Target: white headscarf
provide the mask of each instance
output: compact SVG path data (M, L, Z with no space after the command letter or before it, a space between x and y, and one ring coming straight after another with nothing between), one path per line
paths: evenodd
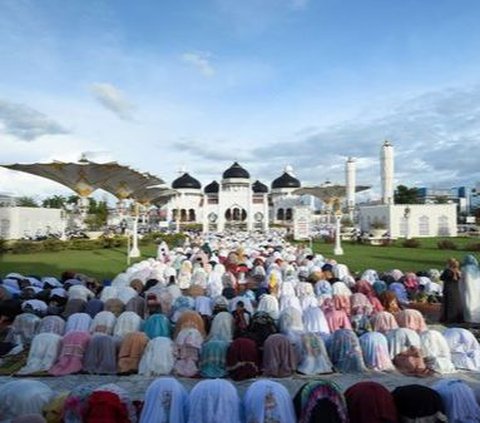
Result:
M173 342L171 339L164 337L157 337L150 340L147 345L140 361L138 373L145 376L167 375L172 372L175 362L173 351Z
M240 400L235 387L230 382L220 379L205 380L198 383L192 390L189 397L189 416L188 423L241 423L241 415Z
M140 423L165 422L186 423L188 419L188 392L176 379L168 377L164 377L156 380L150 384L145 394L145 400L140 419Z
M87 332L89 331L92 320L91 316L86 313L75 313L68 317L66 324L65 330L65 334L71 332L80 331Z
M97 313L94 318L90 326L90 332L92 333L97 332L104 333L108 335L113 335L113 330L115 326L116 320L116 316L112 312L108 311L102 311Z
M265 294L260 299L260 301L257 310L258 311L267 312L265 313L269 314L272 319L277 320L279 317L279 307L278 300L273 295Z
M126 311L126 312L121 313L116 322L114 329L114 336L124 337L127 333L139 331L143 322L140 316L134 312L130 312Z
M456 371L451 359L451 355L448 343L441 333L435 330L428 330L420 334L422 345L422 350L427 366L436 372L441 374L452 373Z
M42 414L43 407L49 403L56 394L45 384L39 381L24 379L26 380L17 380L6 383L0 387L0 416L7 421L16 417L28 414Z
M297 367L298 372L308 375L313 375L325 373L331 373L333 370L333 366L328 355L324 342L320 335L311 333L306 333L301 335L300 350L300 354L301 360Z
M280 314L279 323L279 329L281 333L287 335L291 332L304 332L304 324L302 318L302 311L296 308L292 307L288 307L283 310Z
M233 337L233 324L234 326L233 318L231 314L227 312L219 312L214 318L212 322L209 335L207 340L217 340L231 342Z
M411 329L405 328L398 328L390 331L386 334L387 338L390 357L392 360L397 355L407 350L411 347L421 348L421 343L419 335L415 331Z
M246 422L264 423L273 422L283 422L288 423L296 421L295 413L291 396L286 388L277 382L266 380L260 380L251 384L244 396L244 402L245 418Z
M449 346L453 363L457 369L476 371L480 371L480 345L472 333L466 329L460 328L451 328L446 330L443 334Z
M322 310L318 307L310 307L305 310L303 314L303 319L305 330L306 332L319 333L323 333L330 334L330 329L328 323Z
M35 336L32 342L29 353L26 365L17 373L21 375L25 375L37 372L49 370L52 367L56 360L60 351L62 338L61 336L51 333L42 333Z
M211 316L212 314L212 299L208 297L204 296L199 296L195 298L195 311L202 315Z

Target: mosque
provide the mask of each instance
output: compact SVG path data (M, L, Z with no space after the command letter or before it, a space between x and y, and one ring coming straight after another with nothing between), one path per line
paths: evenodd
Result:
M236 161L229 168L224 171L220 183L215 180L202 188L201 183L187 172L181 172L180 176L172 182L172 186L179 194L171 198L163 208L167 216L167 221L179 224L202 224L205 231L217 231L221 232L227 229L258 230L267 231L270 224L290 224L293 220L293 209L304 202L304 197L293 193L296 189L301 188L301 183L295 176L291 167L287 166L282 174L271 182L270 188L259 180L252 181L251 174Z

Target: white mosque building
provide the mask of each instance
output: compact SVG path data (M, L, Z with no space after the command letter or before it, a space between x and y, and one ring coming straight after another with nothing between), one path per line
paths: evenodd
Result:
M381 198L381 204L359 206L359 220L361 232L369 233L378 223L384 229L390 238L435 237L457 237L457 208L455 204L394 204L394 185L395 181L394 166L394 147L389 141L385 141L381 147L380 154Z
M282 174L272 182L270 188L259 180L253 181L248 171L241 166L238 162L234 162L229 168L224 171L220 183L214 180L202 189L201 183L187 172L183 172L179 177L172 182L172 188L179 192L162 208L166 211L167 221L179 224L202 224L204 232L213 231L221 232L227 229L257 230L266 231L271 224L292 224L295 206L302 204L302 196L292 194L295 190L301 187L301 182L294 176L292 168L288 165Z

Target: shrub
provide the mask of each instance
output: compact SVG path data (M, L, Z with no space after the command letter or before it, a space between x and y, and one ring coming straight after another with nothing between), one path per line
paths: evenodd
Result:
M7 251L7 243L5 239L1 238L0 239L0 255L6 253Z
M26 254L40 252L44 251L44 247L43 242L35 241L17 241L12 244L11 250L13 254Z
M472 242L472 243L467 244L464 249L467 251L478 252L480 252L480 243L476 242Z
M91 250L101 248L103 247L101 239L95 240L80 239L76 239L71 241L71 245L70 248L74 250Z
M113 236L115 237L102 237L99 239L101 243L103 248L111 248L126 247L128 242L128 241L127 237L117 236Z
M402 246L406 248L417 248L421 245L419 240L413 238L411 239L406 239L402 242Z
M437 245L438 249L443 250L457 250L458 246L453 241L449 240L441 240L437 242Z
M62 251L68 248L70 243L56 239L49 239L42 242L44 251L54 252L58 251Z

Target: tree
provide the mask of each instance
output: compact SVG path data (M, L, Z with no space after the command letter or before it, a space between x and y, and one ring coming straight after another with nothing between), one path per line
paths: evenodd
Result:
M436 196L434 200L435 204L448 204L448 197L446 196Z
M24 197L19 197L16 201L16 205L20 207L39 207L38 203L36 201L33 197L23 196Z
M406 186L402 185L398 185L394 195L394 200L396 204L414 204L418 203L418 189L414 187L410 188Z
M108 207L107 202L103 201L97 201L93 198L90 198L89 201L88 216L85 221L88 227L92 230L98 230L102 228L106 224L108 216Z
M64 196L58 195L53 195L55 196L45 198L42 203L43 207L50 208L59 209L64 208L67 200Z
M66 204L73 205L71 204L76 205L79 199L79 196L77 195L70 195L66 200Z

